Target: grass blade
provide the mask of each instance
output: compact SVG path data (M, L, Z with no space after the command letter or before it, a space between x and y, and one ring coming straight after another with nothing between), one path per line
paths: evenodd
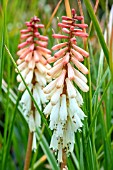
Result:
M52 170L59 170L59 168L56 161L54 156L49 148L49 146L45 138L41 133L39 129L36 130L37 135L37 139L40 140L40 135L41 137L41 139L40 144L42 148L42 149L46 155L49 162L52 168Z
M97 33L98 37L99 40L105 55L108 65L109 65L109 51L104 39L103 33L102 32L98 21L96 17L93 9L89 0L84 0L86 7L90 16L94 26Z

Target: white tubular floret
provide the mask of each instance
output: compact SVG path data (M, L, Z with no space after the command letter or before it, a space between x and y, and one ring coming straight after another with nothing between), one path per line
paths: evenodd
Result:
M76 75L74 78L74 81L80 89L84 92L88 92L89 90L89 86L83 81L78 77Z
M63 121L63 122L67 120L67 109L66 96L64 93L61 97L61 101L60 112L59 111L61 121Z
M44 111L43 111L45 115L49 115L51 112L53 105L52 107L51 102L49 102L49 104L45 107Z
M76 97L76 91L73 84L72 83L69 78L66 78L67 91L68 95L69 98L73 98Z
M58 80L54 80L48 84L45 88L43 88L44 93L48 94L49 93L54 89L57 81Z
M36 109L35 111L35 126L38 127L36 128L41 127L41 117L38 111Z
M33 111L31 111L28 119L28 123L30 131L30 132L34 132L35 130L35 124L33 115Z
M63 89L61 88L57 89L56 90L51 98L51 104L54 105L57 103L60 97L60 93L61 94Z

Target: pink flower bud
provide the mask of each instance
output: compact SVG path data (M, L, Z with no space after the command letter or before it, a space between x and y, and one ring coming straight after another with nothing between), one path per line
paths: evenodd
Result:
M51 57L47 59L48 63L52 63L56 61L58 59L54 57Z
M50 50L43 47L41 47L37 46L36 49L48 54L51 54L51 51Z
M81 48L73 44L72 43L73 48L80 53L82 53L80 54L86 57L90 56L88 55L90 54Z
M83 32L74 32L72 33L76 36L84 37L87 38L88 36L88 34Z
M25 48L24 48L18 51L17 54L18 55L20 56L20 54L21 56L24 51L27 51L25 50L29 48L27 47Z
M73 16L75 15L75 12L76 14L74 7L71 11Z
M33 37L32 36L28 38L27 38L26 42L29 43L33 42Z
M20 38L23 39L25 39L29 37L30 36L32 35L30 34L22 34Z
M64 35L58 34L53 34L52 36L53 38L62 39L68 39L69 37Z
M47 63L47 60L41 55L40 54L40 58L39 58L41 63L44 65L48 64Z
M70 25L67 25L62 23L58 23L58 26L64 28L70 28Z
M62 31L65 33L70 34L70 32L67 28L63 28Z
M76 44L76 38L74 37L70 39L71 43Z
M32 29L33 28L27 28L29 29L24 29L20 31L22 35L23 34L30 32Z
M53 65L54 66L62 62L64 57L62 58L61 58L57 60L57 58L55 58L56 60Z
M71 60L80 71L84 74L88 74L88 70L83 64L73 57L72 56Z
M32 27L34 25L32 23L28 22L26 22L26 26L28 27Z
M57 81L56 87L59 88L61 88L63 86L66 73L66 70L64 69L59 77Z
M33 16L35 17L31 18L31 21L40 22L40 20L37 16Z
M54 57L57 58L57 59L63 57L61 56L65 56L64 55L68 49L68 47L66 47L60 50L54 54Z
M31 59L30 62L28 64L28 68L32 70L33 69L35 68L35 62L33 58L32 57L32 61Z
M32 60L32 52L31 52L27 54L25 58L26 63L27 62L31 62L29 61Z
M44 25L42 24L38 24L38 28L44 28Z
M81 20L85 18L82 16L74 16L74 19Z
M47 74L50 76L55 75L53 74L58 74L58 72L62 69L63 65L64 64L60 63L56 65L49 70Z
M39 36L38 38L43 41L48 41L48 37L40 35Z
M70 80L74 80L74 74L75 76L74 71L70 63L68 63L68 77Z
M83 61L84 60L82 55L73 49L71 49L71 51L74 56L74 58L75 56L78 61Z
M43 47L47 47L47 42L41 41L35 41L35 43Z
M67 45L68 43L66 41L65 43L61 43L56 45L52 47L52 50L57 50Z
M89 26L86 24L73 24L75 27L86 28Z
M70 31L73 31L75 27L73 26L71 26L70 29Z
M46 53L47 52L42 51L38 49L38 52L42 55L47 59L51 57L51 55Z
M39 60L39 55L37 51L34 51L34 60L36 63L39 62L40 58Z
M27 49L20 57L20 59L22 59L26 57L26 56L30 51L30 49Z
M28 46L28 42L24 42L20 44L19 43L18 48L22 48L26 46L27 44Z
M34 50L34 44L35 43L31 44L29 48L31 52L32 51Z
M40 34L37 32L34 33L35 37L37 37L38 38Z
M67 20L72 21L72 18L66 16L62 16L62 20Z
M69 54L69 53L65 53L67 54L63 57L63 62L62 60L64 66L65 65L69 62L70 57Z
M62 23L68 25L72 25L72 22L70 21L62 20Z
M81 29L73 29L72 32L82 32L83 34L83 30Z

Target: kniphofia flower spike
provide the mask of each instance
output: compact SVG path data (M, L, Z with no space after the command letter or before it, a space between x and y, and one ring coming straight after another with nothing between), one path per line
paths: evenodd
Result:
M88 52L77 46L76 37L87 38L88 34L83 32L83 28L85 28L88 26L85 24L79 24L75 22L78 20L80 21L84 18L81 16L77 16L74 9L72 9L72 19L66 16L62 16L62 22L58 24L64 34L53 34L53 37L59 39L63 40L63 42L56 45L51 48L56 51L53 57L50 57L46 60L50 63L54 63L53 67L48 71L48 75L52 77L53 81L48 84L44 89L44 91L47 95L50 101L44 110L45 115L50 115L50 129L53 130L53 134L50 146L54 151L58 152L58 161L62 163L62 151L64 151L68 154L73 151L75 140L74 133L81 130L80 129L83 125L82 120L86 117L84 113L80 107L83 103L83 99L81 95L77 89L74 84L80 88L84 92L88 92L89 88L87 84L87 78L83 75L88 73L88 69L83 65L82 61L89 56Z
M47 101L46 97L42 89L50 79L50 76L47 75L47 70L51 68L51 66L47 63L47 59L51 56L51 51L47 49L48 41L48 37L44 36L40 34L39 29L43 28L44 26L43 24L39 24L40 20L40 19L35 16L31 18L30 22L26 22L27 29L25 29L21 30L21 44L18 45L19 51L18 50L17 54L19 57L18 61L17 59L18 68L20 71L28 87L32 94L40 109L42 110L42 106L44 106ZM23 92L24 92L21 99L20 103L22 104L23 108L23 114L28 123L31 132L34 132L36 127L40 127L41 123L41 119L40 115L35 107L27 90L22 80L21 79L20 75L17 76L17 81L20 83L18 89L19 90ZM36 149L35 132L34 135L33 149Z

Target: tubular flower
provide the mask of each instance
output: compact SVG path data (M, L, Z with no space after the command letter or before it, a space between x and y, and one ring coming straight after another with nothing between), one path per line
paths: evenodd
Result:
M83 38L87 38L88 34L83 32L83 28L85 28L88 26L85 24L77 24L76 22L77 20L81 20L84 18L81 16L77 16L74 9L72 9L72 18L70 18L66 16L62 16L62 22L57 24L63 30L61 31L65 33L65 35L57 34L53 34L53 37L56 38L64 40L63 43L58 44L52 47L52 50L57 50L54 55L54 56L47 59L49 63L50 63L54 62L53 67L48 71L48 75L52 77L54 79L43 89L47 96L50 101L44 110L45 115L50 115L50 129L53 130L53 135L51 140L50 147L58 153L58 161L62 163L62 151L64 151L68 154L73 151L75 140L74 133L78 131L80 131L80 129L83 125L82 120L86 117L84 113L80 107L83 103L83 99L81 95L77 89L75 88L74 84L80 88L83 92L88 92L89 88L87 84L87 80L84 74L88 74L88 69L81 63L84 59L84 57L88 57L89 56L88 52L77 46L76 38L75 37L77 36Z
M48 41L48 37L40 35L38 29L42 28L45 26L43 24L39 24L37 23L41 20L35 16L31 18L30 22L26 22L27 29L25 29L21 30L21 39L22 43L18 45L19 51L18 50L17 54L19 57L18 61L17 59L18 68L28 87L32 94L40 109L42 110L42 106L47 102L47 100L42 88L43 88L50 79L50 76L47 75L47 70L51 68L51 67L47 62L47 57L48 59L51 55L51 51L47 49ZM17 80L20 83L18 89L19 91L23 92L23 94L20 103L22 104L23 108L23 114L28 123L30 131L34 132L36 127L40 127L41 123L41 119L40 115L35 107L27 90L19 74L18 73ZM35 132L34 134L33 149L36 149Z

